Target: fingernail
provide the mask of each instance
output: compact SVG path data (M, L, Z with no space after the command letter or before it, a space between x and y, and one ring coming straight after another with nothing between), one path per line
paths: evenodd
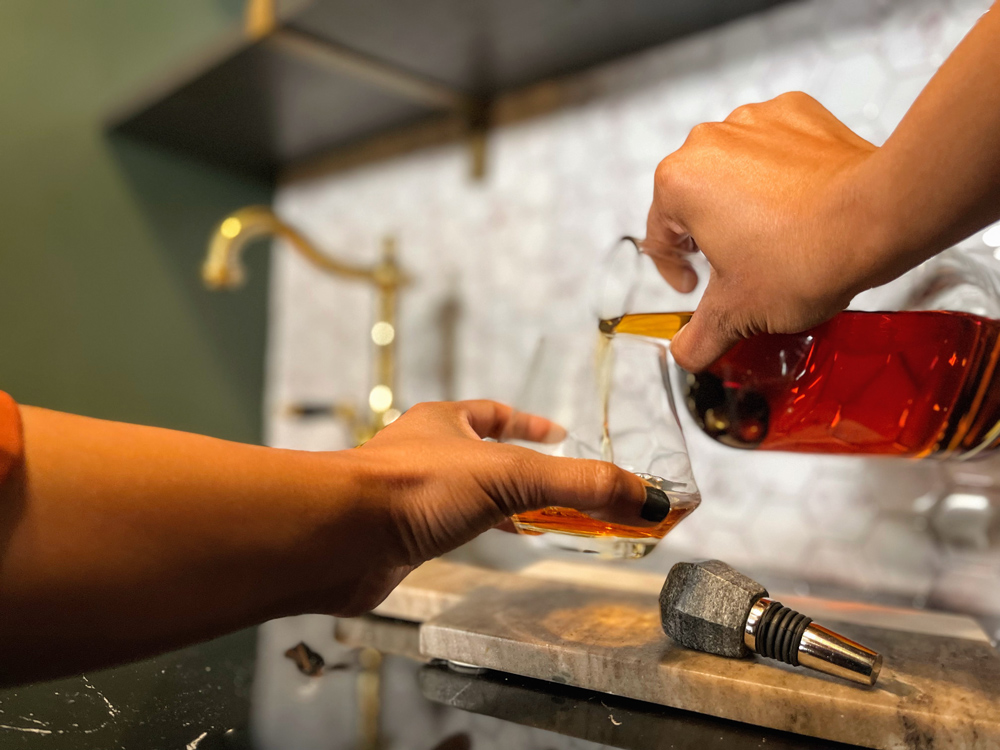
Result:
M671 504L669 498L663 490L648 485L645 487L646 499L640 511L640 517L644 520L657 523L663 521L669 513L671 508Z

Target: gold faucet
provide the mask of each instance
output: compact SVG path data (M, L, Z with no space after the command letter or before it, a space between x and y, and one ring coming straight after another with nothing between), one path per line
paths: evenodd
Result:
M395 238L388 237L384 239L381 259L372 267L343 262L321 251L300 233L279 218L266 206L248 206L234 212L222 220L212 234L202 272L203 282L211 289L230 289L241 285L246 275L240 257L247 242L268 236L276 236L288 241L291 246L317 268L332 275L368 282L376 287L377 293L376 321L371 328L370 336L375 348L375 383L368 395L369 417L363 420L351 404L341 404L330 407L290 406L290 414L313 415L320 412L345 419L349 423L355 444L361 445L401 414L395 406L394 382L396 327L396 301L399 289L410 281L397 264Z

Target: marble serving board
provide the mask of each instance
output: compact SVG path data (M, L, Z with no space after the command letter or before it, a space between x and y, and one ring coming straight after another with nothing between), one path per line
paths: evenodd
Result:
M435 559L414 570L372 613L383 617L420 623L433 618L462 601L471 592L482 587L510 590L526 586L538 581L658 596L665 578L664 574L610 566L554 560L544 560L512 572ZM795 595L771 590L771 595L786 605L808 614L816 621L836 621L903 631L976 640L988 643L989 639L977 622L969 617L947 613Z
M734 660L678 648L661 631L657 598L660 576L583 564L543 563L513 574L438 561L418 569L376 613L421 622L418 645L424 657L445 659L824 739L877 748L1000 748L1000 656L973 620L959 616L801 597L781 597L782 601L883 654L885 663L876 687L864 688L821 674L754 657Z

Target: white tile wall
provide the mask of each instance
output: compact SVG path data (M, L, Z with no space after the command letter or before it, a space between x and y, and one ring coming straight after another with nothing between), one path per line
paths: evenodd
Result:
M468 183L466 153L459 147L440 148L280 190L277 210L321 244L355 260L374 260L382 235L398 235L402 260L418 279L401 303L399 396L403 404L446 397L511 397L524 371L537 328L572 318L591 266L616 236L643 231L654 167L700 121L724 118L737 105L796 89L811 93L863 136L879 144L890 133L937 67L989 5L989 0L808 0L588 72L579 82L598 93L588 104L490 134L488 177L481 185ZM774 585L822 592L827 585L963 611L1000 614L1000 556L996 548L998 460L957 468L904 462L747 453L726 449L689 430L689 445L705 502L642 565L664 573L676 559L716 555ZM273 445L318 450L346 447L347 436L337 423L297 421L275 415L284 402L351 399L363 405L369 385L369 330L372 298L367 289L317 274L280 245L274 256L267 395L268 439ZM301 748L352 747L355 707L352 676L315 682L298 674L282 652L303 638L334 662L340 656L329 618L313 616L269 623L262 628L254 698L254 732L261 747L287 748L287 725L298 726ZM403 747L431 726L444 733L489 723L498 747L593 747L597 746L490 719L414 705L383 727L390 747ZM465 558L498 565L521 564L540 554L523 539L491 531L461 552ZM459 310L457 382L443 382L441 312L457 305ZM396 701L415 695L414 675L388 671L386 684L401 686ZM957 481L985 499L985 506L945 497ZM968 246L984 249L977 236Z
M449 396L510 399L525 368L538 326L568 319L579 304L589 269L616 236L643 231L656 162L680 145L697 121L722 118L737 105L796 89L808 91L864 137L881 144L934 71L989 4L989 0L807 0L621 61L583 75L583 83L598 93L589 103L490 134L487 180L476 185L467 181L467 156L460 146L432 149L353 171L284 187L277 197L277 211L321 244L355 260L374 260L381 237L390 233L399 237L401 260L418 280L403 298L399 336L400 372L398 395L403 404ZM1000 555L988 545L967 552L968 535L954 534L938 500L947 492L948 468L904 462L750 454L723 448L697 433L690 436L691 458L705 498L702 507L642 564L665 571L677 557L718 556L758 574L818 586L828 584L897 595L920 603L1000 613ZM270 443L288 447L330 449L346 446L344 431L334 422L303 422L273 415L281 403L349 398L363 404L369 384L369 329L372 299L368 289L317 274L285 248L274 254L267 400ZM442 382L441 309L456 302L460 308L456 383ZM469 557L498 564L524 558L524 540L490 533L463 552ZM995 514L990 505L968 522L986 529ZM970 471L978 478L999 473L981 463Z

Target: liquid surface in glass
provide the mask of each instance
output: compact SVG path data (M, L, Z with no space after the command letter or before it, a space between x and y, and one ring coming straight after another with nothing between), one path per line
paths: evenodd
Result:
M863 312L848 311L813 329L799 334L764 334L742 341L702 374L686 374L686 406L703 431L722 443L740 448L817 453L877 454L916 457L970 456L996 447L1000 440L1000 382L996 382L1000 322L971 314L939 311ZM602 330L670 339L690 317L690 313L652 313L630 315L602 322Z

